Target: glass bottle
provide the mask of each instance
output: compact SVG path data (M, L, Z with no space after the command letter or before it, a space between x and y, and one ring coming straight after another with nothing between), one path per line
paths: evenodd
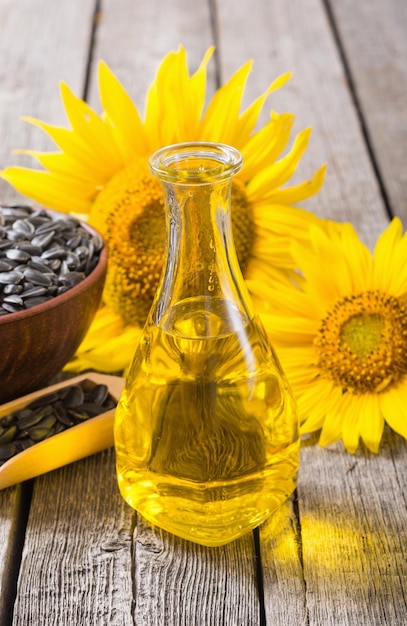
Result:
M199 142L169 146L158 151L150 158L150 170L162 181L165 201L167 248L161 280L130 369L116 413L115 436L118 483L123 499L152 523L178 536L208 546L223 545L262 523L295 489L299 458L299 442L297 416L291 392L259 318L255 314L238 262L232 237L230 215L232 177L241 169L242 157L234 148L221 144Z

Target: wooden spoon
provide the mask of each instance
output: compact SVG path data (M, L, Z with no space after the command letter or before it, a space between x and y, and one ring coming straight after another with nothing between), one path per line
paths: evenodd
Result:
M115 409L111 409L97 416L89 418L82 423L68 428L60 433L50 437L13 456L0 467L0 490L45 473L91 455L114 445L113 432L113 425ZM123 377L94 373L86 373L42 389L7 403L0 405L0 418L23 408L43 395L47 395L58 389L87 380L93 383L107 385L111 396L118 402L124 383Z

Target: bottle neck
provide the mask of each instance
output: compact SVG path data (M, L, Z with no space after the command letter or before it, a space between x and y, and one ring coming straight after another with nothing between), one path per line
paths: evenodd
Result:
M175 182L163 182L163 186L166 211L167 251L161 283L157 293L153 314L154 322L158 325L165 314L173 307L183 302L199 302L204 308L216 306L229 311L235 310L240 322L247 324L252 317L251 305L244 280L239 267L232 234L230 208L231 177L218 181L196 184L186 184Z

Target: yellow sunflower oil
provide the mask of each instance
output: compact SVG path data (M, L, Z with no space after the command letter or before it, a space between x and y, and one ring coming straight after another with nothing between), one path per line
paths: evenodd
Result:
M235 256L229 221L230 179L240 155L232 148L216 144L183 144L159 151L158 161L168 210L167 215L168 252L161 282L138 346L115 415L115 440L118 483L123 498L150 522L180 537L208 546L222 545L237 538L262 523L295 490L299 456L298 423L292 394L262 324L254 312Z

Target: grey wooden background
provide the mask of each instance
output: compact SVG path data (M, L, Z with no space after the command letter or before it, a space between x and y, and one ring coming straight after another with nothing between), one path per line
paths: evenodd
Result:
M406 588L406 547L407 449L405 441L387 430L379 456L345 454L340 444L320 450L311 438L303 444L298 493L259 530L219 550L198 547L151 528L122 502L116 487L113 454L111 450L19 486L0 492L0 625L204 625L253 626L407 625ZM287 86L269 100L276 111L290 110L297 115L296 130L312 124L314 129L311 144L298 175L302 180L325 161L329 167L324 189L306 206L320 216L352 221L365 242L371 247L393 214L407 222L407 3L403 0L206 0L199 2L142 0L0 0L0 167L28 161L10 153L14 148L50 148L41 131L20 121L20 115L30 115L56 124L66 123L57 88L61 79L99 108L94 74L97 59L105 59L141 108L161 57L181 43L187 47L191 71L195 70L209 44L217 44L215 63L210 62L210 93L250 57L255 61L245 100L251 102L277 75L290 70L295 74ZM5 183L0 181L0 202L12 202L22 199Z

